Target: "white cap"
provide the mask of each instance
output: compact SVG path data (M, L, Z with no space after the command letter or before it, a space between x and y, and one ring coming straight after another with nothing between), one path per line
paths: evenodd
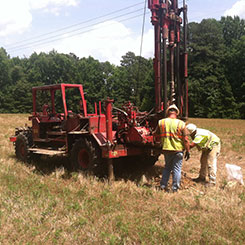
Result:
M169 110L175 110L177 115L179 115L179 110L175 104L170 105L167 109L166 112L167 116L169 114Z
M195 124L190 123L190 125L189 123L186 127L187 129L190 133L191 134L196 131L197 127Z

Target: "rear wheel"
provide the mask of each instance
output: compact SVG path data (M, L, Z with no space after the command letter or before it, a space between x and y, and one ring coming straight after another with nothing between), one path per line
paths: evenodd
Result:
M30 158L29 145L28 137L25 134L21 133L17 136L17 138L15 144L15 152L17 159L18 159L24 162L28 162L26 161Z
M99 158L100 158L99 154L99 150L93 141L89 139L85 138L79 140L75 142L71 151L70 158L73 171L74 170L91 171L95 169L99 163Z

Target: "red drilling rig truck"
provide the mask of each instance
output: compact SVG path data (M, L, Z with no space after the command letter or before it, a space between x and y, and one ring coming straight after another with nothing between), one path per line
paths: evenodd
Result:
M32 88L33 106L33 111L30 117L31 127L16 128L15 135L9 138L14 143L16 156L20 161L26 161L36 154L41 155L59 155L68 156L73 170L93 170L104 162L108 162L108 173L109 179L114 178L113 169L113 159L117 158L137 156L139 160L153 165L159 157L159 143L157 138L152 134L159 119L164 117L168 105L176 103L180 110L180 118L188 118L188 94L187 71L187 7L184 0L181 8L178 4L178 0L148 0L148 6L152 13L151 21L154 27L155 38L155 55L154 62L155 84L155 108L149 112L141 112L131 102L127 102L120 108L113 107L113 100L108 99L103 103L95 104L94 113L88 113L82 84L59 84L36 87ZM70 108L68 94L75 94L69 91L76 91L77 108ZM49 95L49 100L43 98L43 94ZM61 101L60 105L57 100Z

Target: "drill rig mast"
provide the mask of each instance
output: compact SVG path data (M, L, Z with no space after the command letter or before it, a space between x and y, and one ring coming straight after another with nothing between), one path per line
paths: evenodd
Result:
M155 111L158 112L163 109L166 113L167 106L175 103L180 110L180 117L184 119L188 118L188 83L187 76L188 78L187 65L188 60L187 49L187 7L184 0L183 1L183 6L179 7L178 0L148 0L148 7L152 13L151 21L154 26L155 40L155 56L154 60L155 82Z

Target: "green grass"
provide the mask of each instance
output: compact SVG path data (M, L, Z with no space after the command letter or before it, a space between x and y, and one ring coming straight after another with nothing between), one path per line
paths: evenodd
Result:
M237 151L235 152L239 152L241 149L242 147L242 149L245 148L245 135L238 136L234 135L236 136L232 136L231 140L232 144L232 150Z

